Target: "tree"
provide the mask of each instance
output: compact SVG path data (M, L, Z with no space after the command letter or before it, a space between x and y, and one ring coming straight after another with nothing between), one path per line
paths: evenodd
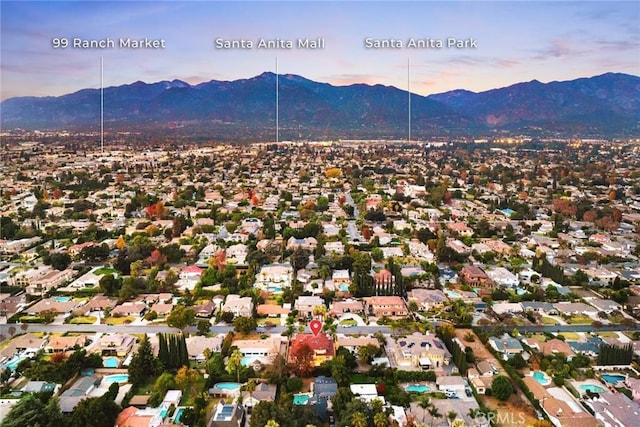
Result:
M341 355L337 355L331 362L331 374L336 380L339 386L346 386L350 383L351 369L347 365L345 358Z
M194 369L191 369L186 366L182 366L178 371L175 376L175 383L185 394L188 390L194 396L198 391L197 389L198 383L201 377L198 371Z
M507 377L503 375L499 375L493 378L491 389L492 395L498 399L502 401L508 400L512 393L513 389L511 383Z
M112 427L115 423L117 416L120 411L120 407L110 397L108 393L101 397L81 400L75 408L71 416L71 425L75 426L100 427Z
M275 402L271 401L260 401L252 410L250 425L252 427L264 427L268 425L275 427L286 423L290 420L291 414L287 412Z
M71 258L69 254L65 252L66 253L55 253L51 255L49 260L51 266L55 269L60 271L64 270L69 266L71 262Z
M191 308L186 307L182 305L176 305L173 309L167 318L167 324L170 326L175 327L182 330L187 326L191 325L195 318L195 311Z
M312 308L312 313L314 317L317 317L323 319L326 317L327 311L327 307L323 304L321 305L317 305Z
M255 318L250 317L246 317L240 316L242 317L236 317L233 321L233 326L235 331L243 334L247 335L256 330L257 326L257 322Z
M374 419L373 419L375 427L385 427L389 426L389 418L385 412L378 412L374 415Z
M240 378L240 374L242 367L242 362L243 356L241 352L236 348L228 358L225 368L228 373L231 374L235 373L237 377L238 384L240 381L239 376Z
M432 404L428 409L431 419L431 424L429 425L433 426L435 419L442 417L442 414L440 413L438 408Z
M209 321L202 319L197 322L197 328L200 335L204 335L208 333L210 330L210 325Z
M43 426L49 426L53 427L54 425L49 423L43 402L33 394L25 394L16 405L12 407L8 414L4 418L2 422L2 427L15 427L34 426L38 425Z
M255 380L251 380L244 386L244 390L248 392L251 405L252 407L253 403L252 401L253 397L253 394L257 388L257 384Z
M137 352L133 356L128 367L129 381L135 386L143 384L145 380L159 372L157 359L153 355L152 348L150 343L146 334L145 334L140 344Z
M312 349L306 344L302 344L294 350L292 348L292 353L293 369L296 374L301 377L306 377L310 375L313 369L314 353Z
M374 357L380 356L382 350L378 347L372 344L367 344L359 347L358 351L358 355L364 363L370 364Z
M422 409L423 415L423 425L425 422L427 410L431 407L432 403L430 398L426 396L422 396L418 402L418 406Z
M363 413L359 412L354 412L351 417L351 426L354 427L367 427L368 423L367 419Z
M270 383L275 384L281 384L287 379L289 374L288 369L288 365L286 360L283 356L278 353L273 359L272 364L266 367L266 377Z
M451 410L447 412L446 416L449 421L450 424L452 425L457 416L457 412L453 410Z

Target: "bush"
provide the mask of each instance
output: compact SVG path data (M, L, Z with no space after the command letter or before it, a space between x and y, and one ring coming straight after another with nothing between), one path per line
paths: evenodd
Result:
M295 376L288 378L286 385L288 391L292 393L294 393L298 392L302 389L303 383L301 378Z

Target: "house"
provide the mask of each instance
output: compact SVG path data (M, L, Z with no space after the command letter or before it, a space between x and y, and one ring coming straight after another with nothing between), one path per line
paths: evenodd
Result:
M640 404L637 402L628 398L624 393L601 393L597 399L589 399L585 400L586 405L590 407L593 411L596 419L603 425L609 427L627 426L638 425L638 420L640 416Z
M431 289L415 288L407 293L407 299L409 302L414 301L421 310L428 310L443 307L444 303L448 301L448 299L442 290L436 289Z
M49 353L55 353L64 352L75 349L79 349L87 345L88 341L88 335L82 334L75 336L51 336L48 341L44 348L45 351Z
M335 242L329 242L325 243L324 248L326 254L329 255L331 254L342 255L344 254L344 245L341 241L337 241Z
M347 313L364 313L364 306L362 302L358 300L346 299L348 300L334 301L331 306L329 314L334 317L339 317Z
M242 394L243 400L242 398L243 403L248 404L251 406L254 406L263 401L267 401L271 402L275 401L277 390L277 385L264 382L258 382L254 391L251 394L245 390Z
M245 244L239 243L234 245L229 246L226 250L226 260L227 264L237 264L241 265L245 264L248 253L248 248Z
M134 336L126 334L114 333L103 335L94 346L94 351L100 352L103 356L110 355L114 355L120 357L124 357L129 353L136 341Z
M212 416L207 423L207 427L234 427L243 426L245 422L245 414L243 405L239 403L225 404L222 399L216 406Z
M224 334L220 334L213 337L209 337L194 335L185 338L189 359L201 361L205 360L204 354L206 349L208 349L212 352L220 352L224 338Z
M521 304L525 312L545 313L551 315L556 315L557 311L553 304L547 302L527 301L522 301Z
M311 318L313 314L313 308L317 306L322 306L326 307L322 298L318 296L299 296L296 300L294 306L295 309L298 310L298 316L301 318Z
M216 304L212 301L209 301L194 307L195 316L201 318L210 318L215 312L217 308Z
M117 305L117 300L113 298L108 297L104 295L97 295L92 298L84 305L80 307L77 311L82 311L83 314L94 312L101 312L105 310L111 310Z
M375 296L373 297L369 297L363 298L364 301L365 313L370 316L380 317L384 316L394 318L408 316L408 311L403 299L398 296Z
M264 365L270 364L275 356L279 354L282 342L280 335L271 335L266 339L239 339L233 341L232 345L236 346L245 358L252 358L254 361L257 360ZM246 362L242 364L247 364L250 362Z
M73 299L64 300L53 297L49 298L43 299L25 310L30 315L37 315L44 312L52 312L60 314L70 315L74 309L76 309L80 304L76 301L71 300Z
M501 354L504 360L510 359L512 357L516 354L521 354L524 350L521 344L517 339L505 335L502 337L490 337L489 342L490 346L497 352Z
M287 316L291 311L291 309L282 306L271 304L262 304L257 306L257 312L259 316L278 317Z
M577 315L596 316L598 312L596 308L590 305L580 302L573 303L565 302L561 302L559 303L553 304L557 311L562 314L569 315Z
M262 266L259 272L256 276L256 280L254 284L254 287L273 293L282 293L282 288L287 287L291 287L293 282L293 267L288 263L283 264L271 264Z
M377 339L369 336L339 336L336 340L336 347L338 348L343 347L348 350L352 354L357 356L359 348L366 345L372 345L376 347L380 347L380 344Z
M251 297L241 297L235 294L231 294L227 296L227 297L222 309L223 312L229 312L233 313L235 317L252 317L254 305Z
M506 288L516 288L520 283L518 277L503 267L496 267L486 271L486 273L490 280L498 286Z
M139 301L137 302L125 302L115 307L111 310L110 315L115 317L122 316L122 317L129 316L141 317L146 313L148 306L144 303Z
M459 274L461 278L464 283L474 287L488 287L490 288L494 287L494 284L486 273L480 267L473 265L463 267Z
M608 299L592 298L587 301L596 308L600 312L604 312L610 314L615 311L622 311L622 306L618 303L612 300Z
M291 364L295 362L293 357L301 347L305 345L309 346L314 353L313 366L320 366L325 361L332 360L335 355L335 349L333 340L323 333L319 333L318 335L301 333L296 335L292 340L289 352L289 363Z
M450 364L451 359L451 355L442 341L432 333L424 334L417 332L405 337L389 338L386 349L389 357L394 359L399 368L409 368L438 369Z
M287 242L286 246L287 250L294 251L298 249L305 250L309 252L313 252L316 248L318 243L314 237L310 237L299 239L294 237L290 237Z
M521 303L497 302L492 305L491 309L497 314L500 315L518 313L524 312Z
M555 338L545 342L541 344L541 351L545 356L561 354L564 354L566 358L570 361L575 354L571 347L567 342Z
M90 397L91 391L98 387L102 379L94 376L80 376L72 385L59 396L59 405L62 413L71 413L80 401Z
M47 341L46 338L39 337L31 333L26 333L26 334L17 336L11 339L7 345L0 350L0 356L6 357L10 357L19 352L36 353L41 349L43 349Z

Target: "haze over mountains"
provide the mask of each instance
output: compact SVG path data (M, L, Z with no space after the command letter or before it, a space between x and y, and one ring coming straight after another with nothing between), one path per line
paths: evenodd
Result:
M445 133L456 134L502 130L533 132L542 130L573 135L625 136L640 133L640 77L624 74L607 73L603 75L561 82L542 83L536 80L478 93L462 90L427 96L411 94L412 135L418 137ZM270 130L275 126L275 74L264 73L252 78L233 81L211 81L195 85L176 80L148 84L139 81L131 84L104 89L104 107L105 129L124 130L131 128L177 126L191 128L207 133L227 128L258 134L255 129ZM358 84L338 86L312 81L299 75L279 75L279 123L285 137L303 136L307 137L338 136L351 138L372 137L406 138L408 123L408 95L406 91L390 86ZM100 89L84 89L77 92L57 97L21 97L8 99L0 104L2 129L53 129L96 128L100 119Z

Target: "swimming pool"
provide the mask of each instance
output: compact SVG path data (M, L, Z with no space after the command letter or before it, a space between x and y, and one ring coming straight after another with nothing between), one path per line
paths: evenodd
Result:
M68 302L72 299L69 297L64 296L62 297L56 297L55 296L54 301L58 303L63 303Z
M445 291L445 292L448 297L455 298L460 298L463 296L457 292L453 291Z
M176 410L176 411L173 418L173 423L180 423L180 420L182 416L182 414L185 408L183 407L178 407Z
M4 365L5 367L10 369L11 371L15 371L16 368L19 363L23 360L27 359L29 357L22 355L11 360Z
M550 378L544 372L540 371L534 371L532 375L533 378L540 384L544 386L550 384L551 382Z
M118 368L119 366L119 359L116 357L107 357L103 358L103 366L106 368Z
M406 387L406 392L422 393L426 393L431 391L430 387L420 384L412 384Z
M311 397L307 394L295 394L293 398L293 404L298 405L306 405Z
M514 213L515 212L511 209L507 208L503 209L500 211L505 214L507 216L512 216L510 215Z
M625 381L625 376L617 374L602 374L601 376L606 383L615 384Z
M345 284L341 284L343 285L340 285L339 290L340 288L340 291L344 292L348 292L349 290L349 285Z
M224 382L222 383L217 383L215 386L216 388L224 390L235 390L240 388L242 384L230 382Z
M606 391L607 390L599 386L592 384L583 384L579 386L579 388L586 392L587 391L594 393L602 393Z
M251 365L257 360L259 360L260 359L254 356L244 356L241 361L241 365L246 367L247 366Z
M112 374L114 375L109 375L104 377L102 381L104 384L119 383L127 383L129 380L129 375L127 374Z

